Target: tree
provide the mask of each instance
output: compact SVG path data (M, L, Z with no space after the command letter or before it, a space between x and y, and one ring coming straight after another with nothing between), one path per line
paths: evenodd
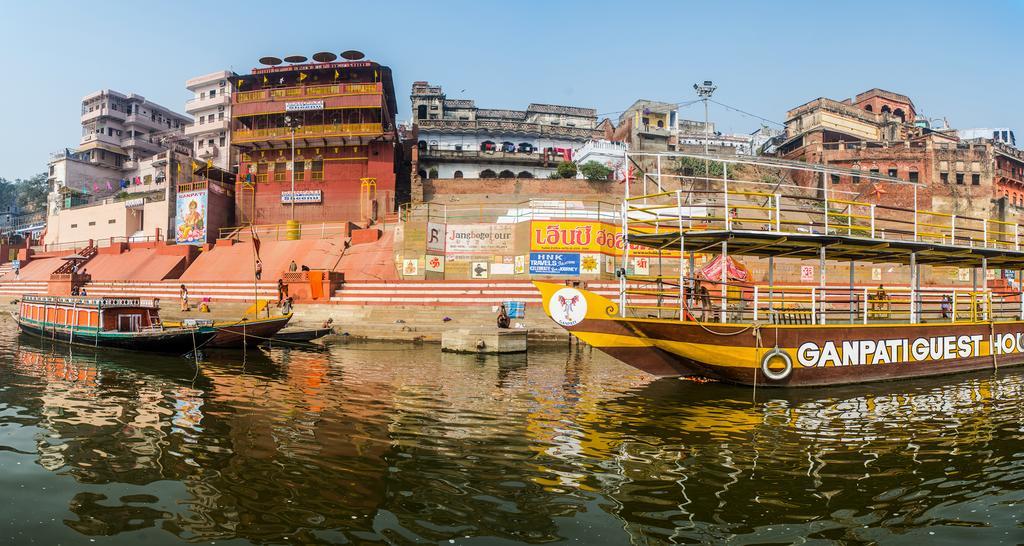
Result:
M613 172L612 169L596 161L591 160L579 166L579 171L588 181L597 181L608 180Z
M558 175L559 178L575 178L577 173L577 167L575 163L567 161L565 161L558 164L555 171Z
M0 206L6 207L16 205L27 213L46 209L48 188L47 177L45 173L40 173L26 179L18 179L11 181L0 177Z

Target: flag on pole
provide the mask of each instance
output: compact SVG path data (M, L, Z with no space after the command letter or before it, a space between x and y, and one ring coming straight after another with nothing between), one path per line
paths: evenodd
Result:
M213 167L213 165L212 160L208 159L206 162L206 168L209 169Z
M262 80L264 84L267 84L269 80L268 79L266 75L264 75Z
M191 164L193 172L194 172L199 169L200 165L193 159L191 162Z
M250 224L251 231L253 242L256 259L257 262L261 261L259 256L261 244L260 240L256 232L254 224Z
M299 82L303 82L306 78L307 80L308 75L300 71L298 79Z
M242 79L238 79L237 82L237 87L240 88L243 86L244 82L244 80Z
M334 74L334 78L336 81L339 77L339 71L336 69L335 69Z

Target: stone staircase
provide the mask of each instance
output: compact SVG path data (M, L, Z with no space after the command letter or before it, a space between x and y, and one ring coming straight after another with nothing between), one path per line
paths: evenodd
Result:
M330 302L345 305L410 306L422 305L431 306L478 306L489 307L505 301L523 301L529 306L538 306L542 303L539 293L530 281L511 280L507 281L427 281L349 281L330 298ZM618 297L619 284L611 282L592 282L585 285L588 289L600 295L613 299ZM635 297L630 300L635 304L656 304L656 298Z

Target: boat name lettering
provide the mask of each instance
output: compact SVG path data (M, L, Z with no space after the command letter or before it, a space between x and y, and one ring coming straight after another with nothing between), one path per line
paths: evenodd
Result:
M850 366L904 362L915 362L984 356L990 354L983 350L982 342L986 336L980 335L969 335L951 336L921 337L914 339L854 340L838 342L828 341L820 345L814 342L806 342L800 345L796 353L797 361L802 367ZM997 334L989 346L995 348L996 354L1006 354L1024 352L1024 336L1020 333Z

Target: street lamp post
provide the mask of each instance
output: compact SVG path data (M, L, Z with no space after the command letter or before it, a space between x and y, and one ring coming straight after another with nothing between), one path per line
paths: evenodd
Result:
M705 162L705 185L708 185L710 176L709 169L709 159L708 161L710 136L709 123L709 101L714 92L717 88L709 79L700 84L694 84L693 87L704 104L705 116L705 140L704 144Z
M291 183L290 206L290 219L294 224L295 218L295 171L296 167L295 162L295 130L301 126L300 122L295 118L289 115L290 116L285 116L285 124L290 128L291 136Z

